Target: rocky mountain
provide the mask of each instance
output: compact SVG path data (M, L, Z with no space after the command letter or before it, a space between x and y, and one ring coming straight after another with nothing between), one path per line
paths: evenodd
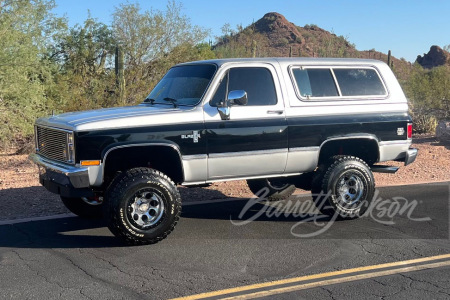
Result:
M351 55L356 51L355 47L342 36L337 36L315 25L307 25L303 27L298 26L290 22L282 15L278 13L272 12L267 14L262 18L253 24L254 31L261 34L267 38L267 44L272 50L271 52L277 56L304 56L308 56L312 57L319 56L327 56L337 55L346 56Z
M219 57L286 57L290 56L297 57L337 57L368 58L381 60L387 63L388 59L388 55L374 50L359 51L346 37L337 35L312 24L301 27L288 21L283 15L275 12L270 12L252 24L222 37L214 47ZM403 59L398 59L392 56L390 62L399 77L405 77L410 70L411 64Z
M423 67L429 69L439 66L448 65L450 66L450 52L447 51L443 49L438 46L432 46L429 51L429 52L425 54L422 56L419 55L416 60L416 62L420 64Z

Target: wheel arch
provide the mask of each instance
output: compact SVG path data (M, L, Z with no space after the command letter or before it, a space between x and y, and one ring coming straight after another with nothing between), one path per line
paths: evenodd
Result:
M364 160L367 164L371 165L378 161L380 156L379 144L379 139L375 135L367 134L368 135L348 136L331 137L322 142L319 148L318 159L318 164L324 163L329 158L335 155L348 155L358 157Z
M103 169L103 182L107 184L114 177L117 172L125 171L128 169L138 167L149 167L164 173L176 183L180 183L184 181L184 171L182 161L182 156L180 150L177 145L169 143L144 143L138 144L117 145L104 150L102 155ZM171 163L164 163L168 161Z

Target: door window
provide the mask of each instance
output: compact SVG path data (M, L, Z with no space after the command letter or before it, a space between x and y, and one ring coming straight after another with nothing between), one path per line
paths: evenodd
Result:
M224 101L229 91L238 90L243 90L247 92L248 102L247 106L256 106L277 105L277 98L274 83L271 72L268 69L260 67L243 67L241 68L233 68L229 70L223 78L217 89L215 94L210 102L210 106L216 106Z

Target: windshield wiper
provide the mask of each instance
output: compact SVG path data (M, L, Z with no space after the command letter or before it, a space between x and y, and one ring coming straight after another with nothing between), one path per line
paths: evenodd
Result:
M177 102L177 100L173 98L167 97L162 99L165 101L170 101L174 106L174 108L177 108L178 107Z
M147 98L143 101L144 103L149 102L153 105L154 104L156 100L152 98Z

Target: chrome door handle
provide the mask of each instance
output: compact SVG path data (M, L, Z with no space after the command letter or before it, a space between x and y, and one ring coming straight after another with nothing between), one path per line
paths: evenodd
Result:
M268 109L267 114L276 114L280 115L283 114L284 111L282 110L269 110Z

